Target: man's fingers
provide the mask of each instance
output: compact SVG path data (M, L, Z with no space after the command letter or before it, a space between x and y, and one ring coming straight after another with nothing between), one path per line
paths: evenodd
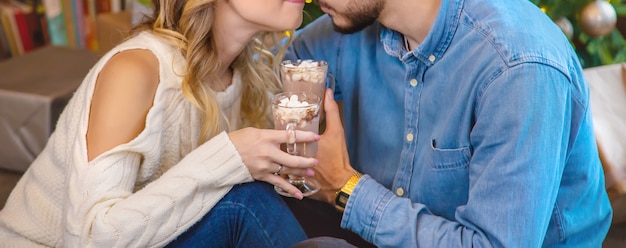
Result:
M325 97L324 108L326 116L326 129L333 129L337 127L337 126L342 126L338 106L334 98L332 90L328 89L327 89L325 93L326 95Z

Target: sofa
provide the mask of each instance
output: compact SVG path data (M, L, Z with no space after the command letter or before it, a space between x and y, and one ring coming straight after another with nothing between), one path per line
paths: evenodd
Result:
M590 85L591 106L600 155L606 175L606 186L609 193L611 202L614 208L614 225L607 238L607 247L624 247L626 239L623 234L626 230L626 64L615 64L585 69L585 73ZM107 14L99 17L97 21L98 28L103 27L99 30L100 54L105 52L121 40L125 31L130 27L130 16L127 12L113 14ZM3 206L10 192L29 163L45 144L45 139L38 139L32 145L38 149L31 149L31 156L25 160L21 160L17 166L1 166L7 159L0 156L0 210ZM85 68L71 72L81 78L87 73ZM89 67L95 62L95 55L93 60L87 59L88 63L83 64ZM8 146L0 139L0 151ZM55 114L44 122L54 123ZM2 83L3 77L0 81L0 94L2 90ZM0 62L0 69L3 63L13 63L9 61ZM0 125L4 117L0 113ZM42 70L51 69L42 66ZM43 135L49 135L50 130ZM4 106L0 105L0 112Z

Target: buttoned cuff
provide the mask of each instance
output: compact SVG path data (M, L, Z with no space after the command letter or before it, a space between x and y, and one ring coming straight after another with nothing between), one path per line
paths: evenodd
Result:
M341 225L342 228L350 230L356 233L369 242L373 243L375 229L379 222L384 210L394 196L392 192L387 189L373 179L368 175L364 175L359 181L354 190L347 204L342 218Z

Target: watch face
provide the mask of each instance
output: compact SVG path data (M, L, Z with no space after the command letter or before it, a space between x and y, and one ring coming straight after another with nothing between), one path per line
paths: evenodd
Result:
M335 204L340 207L345 208L346 205L349 197L351 196L345 192L341 191L340 192L339 191L335 200Z

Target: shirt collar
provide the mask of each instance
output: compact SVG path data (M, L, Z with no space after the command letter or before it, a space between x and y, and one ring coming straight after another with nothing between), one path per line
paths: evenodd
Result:
M380 34L381 41L387 54L397 57L403 61L407 61L413 56L425 63L427 66L431 66L439 60L443 56L449 45L455 33L459 23L460 17L464 2L464 0L456 0L452 1L442 0L441 5L433 26L425 39L419 46L412 51L408 52L404 49L404 42L402 34L394 30L382 26Z

